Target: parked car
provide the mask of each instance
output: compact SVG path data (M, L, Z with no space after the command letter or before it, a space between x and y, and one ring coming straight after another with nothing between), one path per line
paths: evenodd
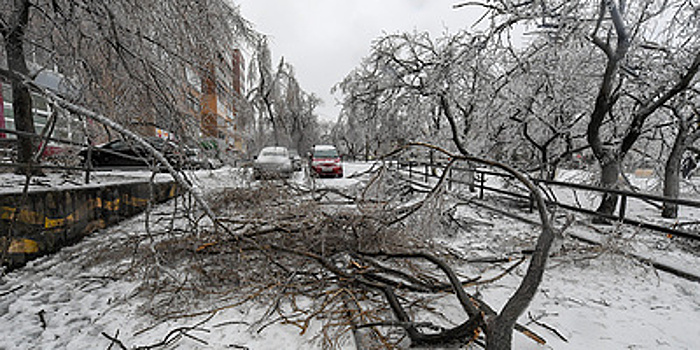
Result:
M290 149L289 151L292 162L293 169L296 173L296 171L301 171L302 169L302 161L300 156L296 149Z
M329 145L316 145L311 149L310 156L310 161L311 175L320 176L343 177L343 169L342 162L336 147Z
M140 167L147 167L151 164L155 163L153 156L141 145L135 142L119 139L92 148L91 161L93 167L108 167L117 166ZM156 137L153 137L144 139L157 150L162 153L171 164L176 167L180 167L186 164L186 156L184 153L184 149L174 142ZM78 154L83 165L88 159L88 147L81 150Z
M286 147L265 147L260 151L253 164L253 177L257 180L263 178L277 178L281 177L286 178L290 178L293 171L293 167L289 152Z

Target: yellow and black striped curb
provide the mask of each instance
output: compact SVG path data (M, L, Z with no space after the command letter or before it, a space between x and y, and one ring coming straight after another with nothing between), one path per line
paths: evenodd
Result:
M115 184L96 187L73 188L62 190L49 190L31 191L25 195L21 193L0 194L0 247L5 258L2 264L12 268L21 266L32 258L56 251L66 245L71 244L97 229L106 227L143 211L150 201L157 203L173 198L180 194L176 182L151 183L140 181Z

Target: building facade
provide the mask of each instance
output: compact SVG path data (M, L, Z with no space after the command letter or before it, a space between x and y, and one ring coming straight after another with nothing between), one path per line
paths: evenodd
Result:
M0 79L0 129L8 130L11 132L0 132L0 140L12 140L16 139L16 135L10 131L16 131L14 113L12 103L13 99L11 85L9 82ZM84 134L80 121L76 118L72 116L64 116L56 119L56 124L53 130L52 137L58 139L75 142L81 142L84 138ZM44 97L36 93L32 93L32 108L34 119L35 131L40 134L46 126L50 116L53 111L52 107ZM35 79L35 83L40 86L62 95L69 93L69 89L65 87L63 78L60 74L46 70L37 75Z
M244 63L243 57L239 49L234 49L230 55L220 55L217 60L208 64L200 75L200 88L196 89L198 94L201 137L221 140L228 152L244 152L244 147L237 120L238 107L242 99Z

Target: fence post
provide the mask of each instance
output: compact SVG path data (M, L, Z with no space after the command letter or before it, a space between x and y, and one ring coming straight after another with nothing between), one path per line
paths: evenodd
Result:
M426 182L426 184L429 180L429 170L430 165L429 163L425 163L425 167L424 182Z
M450 167L448 171L448 190L452 190L452 175L453 169Z
M481 174L480 181L480 190L479 199L483 199L484 197L484 188L485 178L486 174L482 172Z
M467 179L469 190L469 191L473 193L476 192L475 181L476 183L476 176L478 176L478 172L473 168L471 163L467 163L468 169L466 173L467 175Z
M620 205L619 214L620 219L624 219L625 218L627 202L627 196L623 194L621 196L621 201Z
M409 179L413 178L412 177L412 162L413 164L412 160L409 160L408 165Z
M86 155L85 164L85 168L86 166L85 173L85 181L84 179L85 184L89 184L90 182L90 175L92 168L92 163L93 165L92 158L92 147L89 143L88 145L87 156Z

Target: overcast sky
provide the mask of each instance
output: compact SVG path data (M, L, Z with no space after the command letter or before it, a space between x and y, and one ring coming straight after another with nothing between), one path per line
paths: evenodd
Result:
M269 36L275 65L282 56L295 67L297 78L304 90L318 95L325 102L317 111L322 120L336 120L339 110L335 100L337 96L331 96L330 89L338 83L368 55L372 41L384 33L390 34L416 30L430 32L432 36L438 36L446 31L455 32L474 23L478 17L474 8L453 9L452 5L461 2L457 0L232 0L240 6L242 15L255 24L255 29Z

